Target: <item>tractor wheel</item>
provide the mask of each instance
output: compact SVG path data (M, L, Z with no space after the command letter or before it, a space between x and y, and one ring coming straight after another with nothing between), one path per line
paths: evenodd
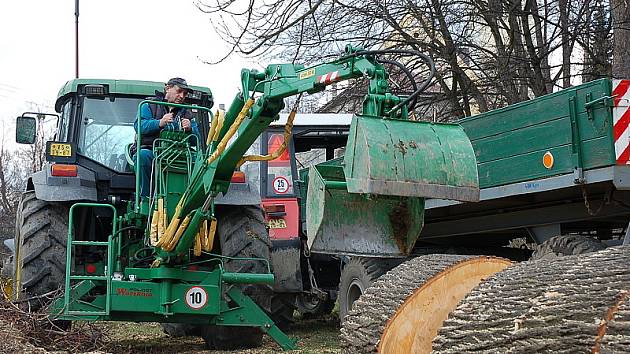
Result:
M551 238L545 241L536 247L530 259L531 260L556 258L570 255L574 255L594 252L602 250L607 246L600 241L589 237L578 235L560 235Z
M225 207L217 210L217 232L220 243L222 255L231 257L260 258L270 261L270 253L271 245L260 207L250 206L241 206L239 207ZM210 325L201 328L201 335L204 339L208 348L224 350L255 347L262 345L262 332L256 327L231 327ZM269 314L271 310L272 287L268 285L252 284L239 285L239 288ZM259 261L246 261L226 259L224 263L225 270L229 272L250 273L262 273L267 272L267 265Z
M68 210L65 206L36 199L35 191L28 191L23 193L17 212L16 245L16 256L14 256L14 276L17 291L21 291L20 298L25 298L31 299L28 303L31 311L37 310L48 304L44 298L37 297L57 290L63 287L65 276L66 250L66 244L68 228Z
M317 318L325 316L331 314L332 310L334 309L335 303L329 296L325 299L321 299L315 295L304 293L297 296L297 311L305 318Z
M354 302L364 293L367 288L371 286L373 282L388 271L401 263L404 259L386 259L374 258L352 257L343 269L341 273L338 297L339 297L339 316L342 324L346 316L352 308Z

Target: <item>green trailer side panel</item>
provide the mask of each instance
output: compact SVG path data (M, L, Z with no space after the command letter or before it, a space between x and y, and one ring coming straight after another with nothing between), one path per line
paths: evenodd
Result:
M611 95L611 82L607 79L601 79L525 102L465 119L460 122L471 140L478 163L480 188L486 188L538 178L542 178L573 172L575 168L591 169L616 164L612 134L612 114L610 108L603 104L594 104L589 111L586 103ZM554 166L548 169L542 165L543 156L547 151L554 155ZM577 131L572 125L572 117L576 123ZM579 141L573 141L579 135Z
M478 164L479 172L479 179L487 186L497 186L524 180L543 178L550 176L571 173L573 172L573 163L570 158L556 159L552 169L546 169L541 163L542 157L547 150L555 156L571 156L571 145L567 144L551 148L511 157ZM599 164L607 159L609 151L599 148L607 141L606 137L600 137L600 138L582 143L583 152L585 156L585 165L589 165L593 166ZM523 178L525 173L527 178Z

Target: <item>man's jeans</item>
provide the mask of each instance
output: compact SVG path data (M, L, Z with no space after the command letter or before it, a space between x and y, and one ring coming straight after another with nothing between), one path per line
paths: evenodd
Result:
M146 149L140 149L140 162L139 171L141 196L150 196L150 184L152 168L152 163L154 159L154 154L152 150ZM134 155L133 159L136 160L136 155Z

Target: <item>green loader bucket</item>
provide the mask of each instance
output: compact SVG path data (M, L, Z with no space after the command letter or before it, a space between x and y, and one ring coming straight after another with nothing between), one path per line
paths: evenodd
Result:
M344 159L344 170L348 192L368 194L445 199L463 201L479 201L479 186L476 160L472 146L463 129L457 124L438 124L416 121L385 119L374 117L354 115L352 121Z
M311 252L333 254L366 254L384 257L409 255L422 229L424 218L424 199L417 197L383 196L348 193L344 186L344 182L335 179L339 174L343 175L341 166L326 166L318 165L310 168L308 174L308 185L306 210L308 246Z
M386 257L406 256L411 252L420 235L424 222L424 198L435 198L465 201L476 201L480 198L476 160L472 145L461 127L455 124L436 124L412 121L392 120L362 116L354 116L352 122L343 163L339 160L331 160L310 168L307 176L308 184L306 200L306 225L309 250L316 253L363 255Z

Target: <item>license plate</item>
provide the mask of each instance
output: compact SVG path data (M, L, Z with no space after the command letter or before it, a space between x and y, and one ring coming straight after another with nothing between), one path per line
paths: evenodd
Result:
M49 152L51 156L68 157L72 156L71 145L69 144L64 144L54 143L50 145L50 152Z
M270 219L268 223L269 224L269 228L276 229L288 228L285 220L283 219Z

